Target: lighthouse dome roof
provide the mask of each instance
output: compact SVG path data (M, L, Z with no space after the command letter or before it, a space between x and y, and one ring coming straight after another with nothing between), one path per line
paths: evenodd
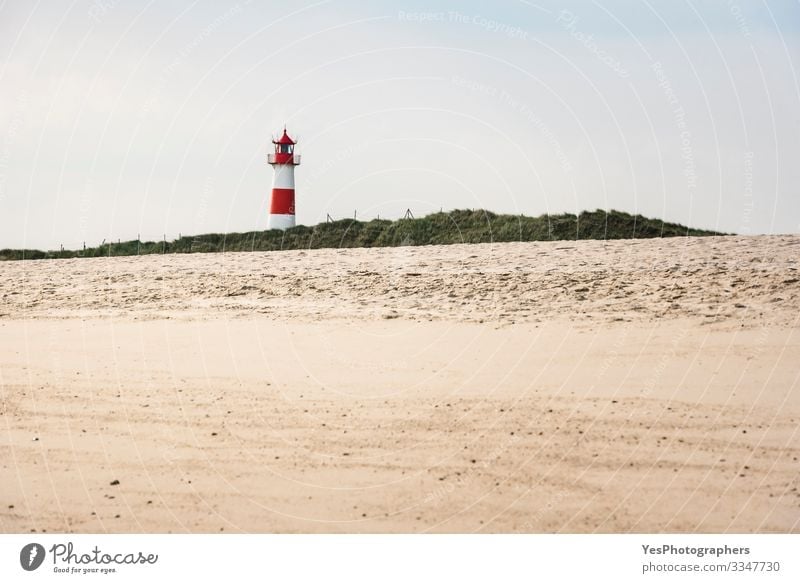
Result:
M277 140L273 140L273 143L278 144L293 144L297 143L288 136L286 128L284 128L282 136Z

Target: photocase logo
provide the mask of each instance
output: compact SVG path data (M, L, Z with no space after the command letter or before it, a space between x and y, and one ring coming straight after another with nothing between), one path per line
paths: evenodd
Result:
M23 547L20 553L20 563L23 569L27 571L33 571L40 567L44 560L46 553L44 547L37 543L29 543Z

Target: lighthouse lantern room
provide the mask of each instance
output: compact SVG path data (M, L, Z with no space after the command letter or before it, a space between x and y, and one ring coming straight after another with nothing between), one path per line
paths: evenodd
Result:
M282 136L277 140L273 139L274 151L268 155L268 163L273 166L274 172L268 228L284 230L295 226L295 198L294 167L300 164L300 155L293 153L296 142L289 137L285 127Z

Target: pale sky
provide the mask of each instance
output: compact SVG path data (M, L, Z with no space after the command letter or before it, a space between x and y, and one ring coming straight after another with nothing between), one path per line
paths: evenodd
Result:
M298 223L312 225L330 215L397 218L409 207L416 215L459 207L532 215L611 208L701 227L743 233L800 233L800 2L716 1L483 2L389 1L251 2L93 0L89 1L6 1L0 5L0 247L73 248L102 241L265 229L273 169L265 163L271 139L286 124L303 157L296 174Z

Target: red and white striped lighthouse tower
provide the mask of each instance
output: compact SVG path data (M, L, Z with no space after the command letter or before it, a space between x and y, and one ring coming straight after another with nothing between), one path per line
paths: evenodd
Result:
M268 224L268 229L276 229L285 230L295 226L295 194L294 167L300 164L300 155L294 155L294 146L296 142L289 137L285 128L279 140L272 140L275 147L274 152L268 155L268 163L273 166L274 175Z

